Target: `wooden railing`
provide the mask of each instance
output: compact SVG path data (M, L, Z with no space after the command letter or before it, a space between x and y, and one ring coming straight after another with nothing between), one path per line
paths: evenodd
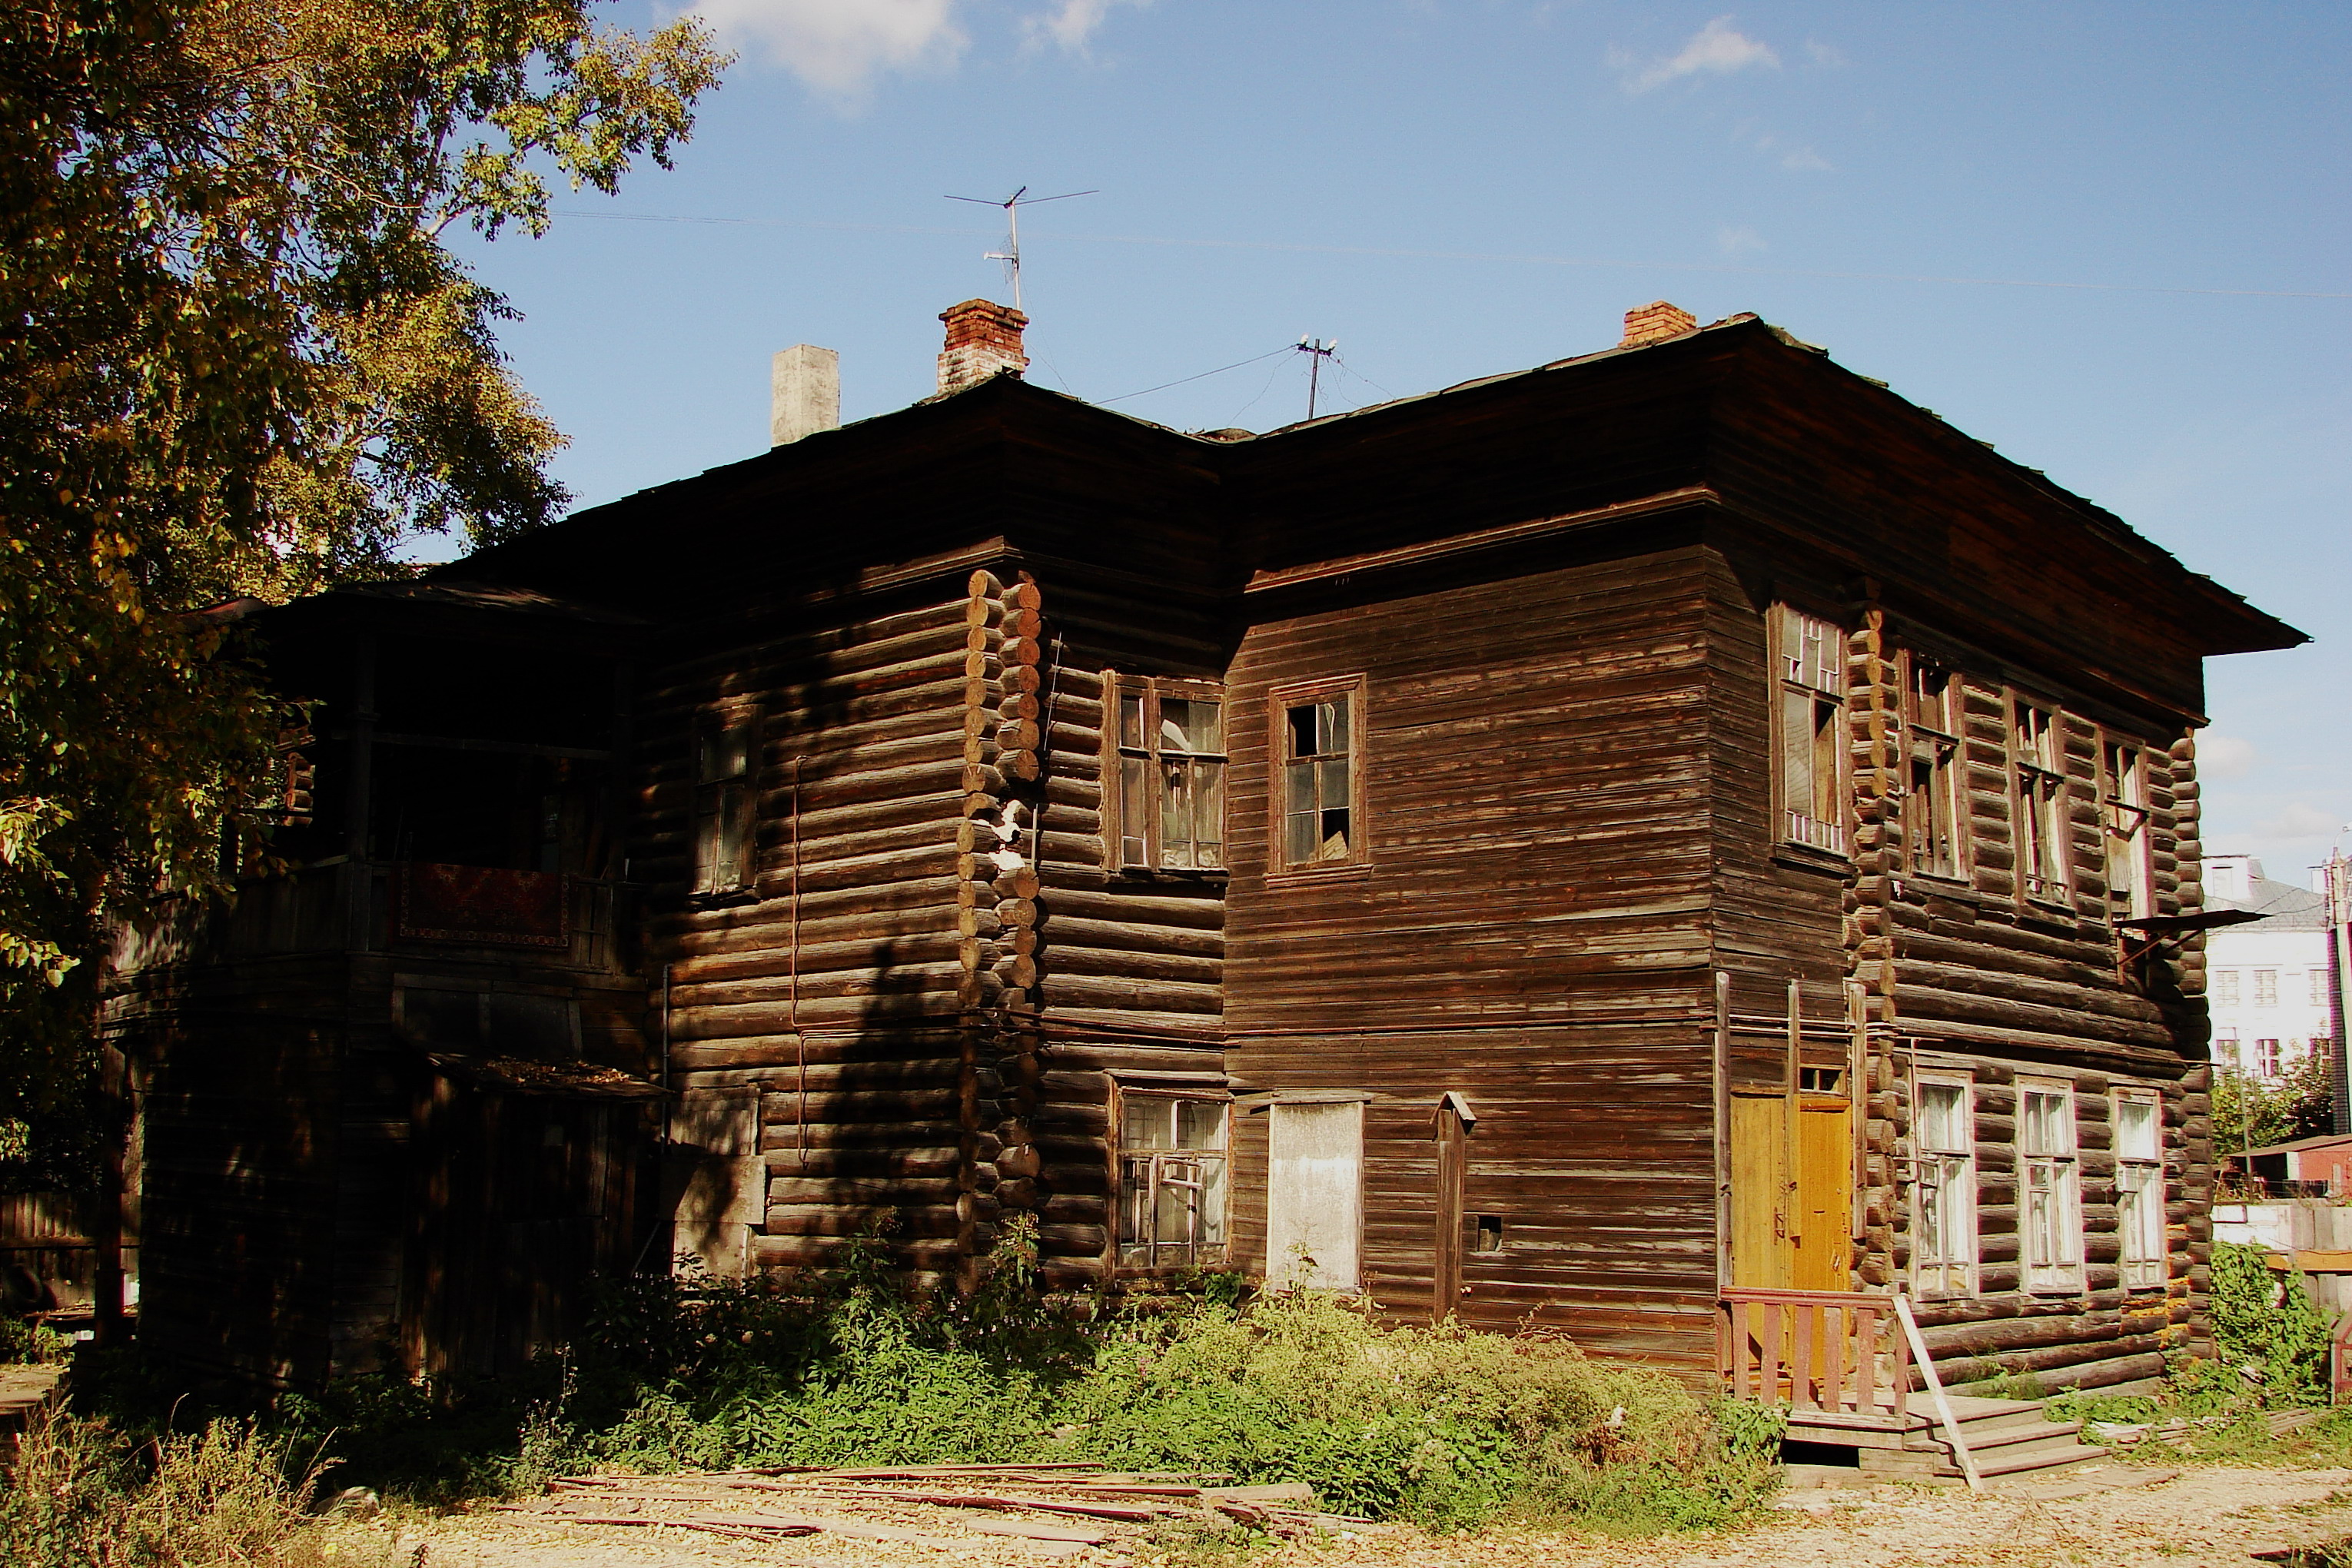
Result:
M1883 1421L1899 1426L1906 1420L1911 1368L1908 1343L1895 1318L1892 1297L1875 1295L1738 1287L1722 1292L1717 1328L1717 1360L1728 1394L1874 1426Z

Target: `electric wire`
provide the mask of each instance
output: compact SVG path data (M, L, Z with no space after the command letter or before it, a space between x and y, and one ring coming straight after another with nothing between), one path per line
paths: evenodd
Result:
M1065 232L1036 237L1094 243L1278 252L1746 276L2032 289L2055 290L2267 299L2352 300L2352 291L2204 288L1780 268L1685 262L1657 262L1528 253L1496 253L1325 245L1302 242L1211 239ZM688 223L719 226L780 226L845 232L985 237L992 231L919 226L875 225L824 221L601 212L551 208L551 216L610 221Z
M1276 356L1293 352L1297 345L1286 344L1279 348L1217 369L1181 378L1152 387L1114 397L1097 400L1097 405L1105 405L1139 397L1181 384L1216 375Z

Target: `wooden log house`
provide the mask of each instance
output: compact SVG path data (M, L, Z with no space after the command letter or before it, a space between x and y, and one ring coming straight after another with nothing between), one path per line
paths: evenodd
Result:
M2205 658L2303 640L2095 508L1752 315L1704 326L1665 304L1633 312L1615 348L1265 434L1164 430L1022 381L1018 313L977 301L951 311L940 397L602 507L400 586L333 595L253 617L291 687L316 697L313 824L284 841L303 860L206 929L132 942L112 1018L145 1087L145 1331L194 1358L287 1378L358 1363L372 1342L415 1365L487 1365L557 1331L488 1260L499 1234L572 1237L548 1277L681 1249L722 1276L823 1267L868 1230L939 1287L969 1285L1016 1215L1034 1224L1048 1281L1076 1290L1222 1267L1499 1329L1532 1322L1706 1382L1797 1301L1907 1293L1933 1355L2100 1385L2142 1379L2200 1335L2211 1181L2194 745ZM459 922L403 925L391 889L436 876L495 901L528 873L559 879L570 945L527 951ZM547 1095L658 1093L665 1150L624 1150L624 1109L516 1118L518 1061L551 1064ZM451 1229L451 1170L499 1166L513 1215ZM502 1303L467 1317L459 1273Z

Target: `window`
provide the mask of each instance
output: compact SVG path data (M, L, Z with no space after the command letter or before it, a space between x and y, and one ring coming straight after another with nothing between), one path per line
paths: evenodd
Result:
M1965 1294L1973 1291L1976 1247L1975 1171L1971 1083L1966 1079L1922 1079L1918 1084L1916 1131L1917 1175L1913 1268L1916 1289L1927 1293Z
M2241 985L2239 971L2233 968L2218 969L2214 974L2214 1001L2217 1005L2236 1006L2241 1003Z
M1117 866L1126 868L1220 869L1223 868L1223 781L1226 755L1222 689L1212 682L1130 678L1117 680L1116 766L1108 774L1116 798Z
M2239 1070L2242 1066L2239 1037L2234 1028L2216 1031L2213 1043L2213 1056L2231 1070Z
M2259 1008L2273 1008L2278 1005L2278 977L2275 969L2255 969L2253 973L2253 1005Z
M2079 1174L2072 1089L2063 1084L2020 1082L2019 1090L2018 1148L2021 1184L2019 1198L2024 1284L2028 1290L2077 1289L2083 1283Z
M1278 869L1299 869L1363 861L1368 852L1360 816L1361 681L1338 688L1323 687L1275 694L1276 745L1280 768L1278 835L1274 863Z
M1906 762L1903 811L1905 836L1911 869L1916 873L1947 877L1961 876L1960 830L1962 796L1959 786L1958 697L1950 671L1915 654L1910 659L1906 685Z
M2309 1005L2321 1008L2330 1006L2331 1000L2327 972L2324 969L2315 968L2308 972L2309 995Z
M1846 851L1843 804L1843 633L1832 624L1784 605L1778 610L1780 695L1777 739L1782 839L1842 855Z
M693 745L695 891L698 894L722 894L749 889L752 873L759 721L758 710L739 709L706 713L697 722Z
M2273 1038L2258 1038L2254 1043L2254 1061L2256 1073L2263 1078L2275 1078L2282 1075L2284 1065L2280 1040Z
M2116 1187L2120 1274L2126 1288L2161 1287L2167 1273L2165 1184L2161 1151L2161 1108L2153 1092L2120 1091L2114 1104L2114 1147L2116 1163Z
M2011 752L2015 778L2017 812L2015 825L2018 868L2024 896L2037 900L2061 900L2066 894L2067 858L2061 744L2055 713L2021 700L2014 705Z
M1127 1268L1213 1266L1225 1260L1228 1104L1225 1100L1121 1088L1120 1103L1118 1263Z
M2106 851L2106 886L2111 920L2145 920L2153 913L2151 838L2146 798L2144 761L2137 749L2112 740L2101 747L2101 805Z

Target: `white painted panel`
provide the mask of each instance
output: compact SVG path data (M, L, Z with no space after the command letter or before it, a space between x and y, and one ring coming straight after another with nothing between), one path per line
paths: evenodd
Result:
M1352 1291L1359 1288L1362 1221L1362 1105L1359 1102L1336 1103L1276 1103L1269 1108L1271 1152L1269 1170L1267 1280L1272 1287Z

